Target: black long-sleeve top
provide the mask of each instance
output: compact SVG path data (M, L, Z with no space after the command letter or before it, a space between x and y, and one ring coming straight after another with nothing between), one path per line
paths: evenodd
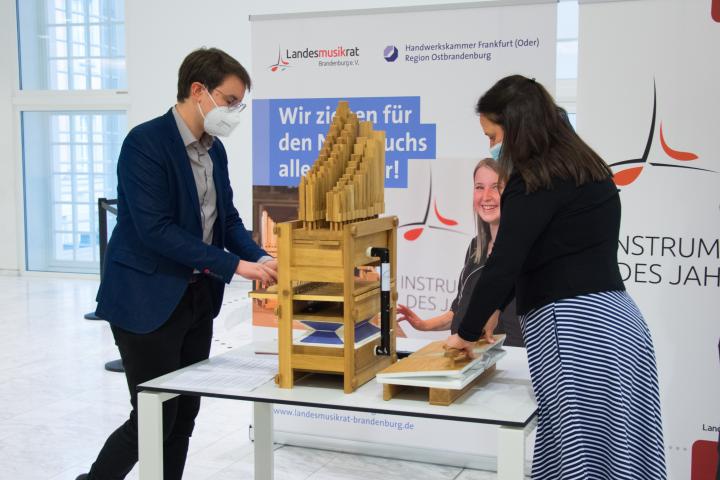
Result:
M477 246L477 237L473 237L466 252L465 261L458 282L457 294L451 305L450 309L453 313L450 330L452 334L456 333L465 316L475 286L482 273L484 263L475 263L474 256ZM507 335L503 345L521 347L525 346L519 321L517 316L515 303L513 298L501 311L495 333Z
M617 263L617 254L620 218L620 202L617 189L611 179L576 186L573 180L554 180L552 189L540 189L527 194L525 184L520 174L512 174L501 197L501 220L494 247L476 284L466 313L458 330L459 337L469 341L478 339L487 320L496 309L502 309L515 292L518 314L524 314L535 308L560 299L597 292L625 289Z

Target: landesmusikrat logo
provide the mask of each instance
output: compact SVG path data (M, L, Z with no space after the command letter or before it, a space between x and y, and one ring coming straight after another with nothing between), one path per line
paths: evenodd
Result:
M287 58L283 58L280 46L278 48L278 54L276 63L269 66L268 69L273 72L283 71L291 66Z
M360 55L358 46L349 47L340 45L333 48L311 48L307 47L300 49L293 49L278 47L277 61L269 66L268 69L273 72L279 72L284 71L291 67L291 61L314 60L318 62L319 66L354 66L360 63L358 59Z

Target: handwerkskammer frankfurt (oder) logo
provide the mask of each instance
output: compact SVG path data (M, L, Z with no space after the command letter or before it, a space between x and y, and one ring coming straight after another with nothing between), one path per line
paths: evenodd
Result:
M387 45L389 46L386 46L383 52L384 59L388 62L395 62L397 59L399 54L398 50L395 46L391 45Z

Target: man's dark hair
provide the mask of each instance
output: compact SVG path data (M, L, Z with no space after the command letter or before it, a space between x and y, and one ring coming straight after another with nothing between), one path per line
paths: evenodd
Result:
M217 87L230 75L236 75L249 91L251 87L251 79L245 68L235 59L222 50L215 48L201 48L190 53L183 61L179 69L177 99L180 103L190 96L190 88L193 82L200 82L210 91Z
M501 79L480 98L476 106L476 112L502 127L504 132L500 159L501 168L509 174L516 172L522 176L529 192L542 188L552 188L553 178L572 180L578 185L611 177L612 172L603 159L577 135L569 121L566 112L556 105L552 97L540 83L520 75L514 75Z

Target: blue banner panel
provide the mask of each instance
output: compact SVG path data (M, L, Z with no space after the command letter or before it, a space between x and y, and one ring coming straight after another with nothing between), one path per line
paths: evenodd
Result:
M407 188L407 161L419 159L436 159L436 124L421 124L420 96L398 97L318 98L294 99L265 99L253 100L253 185L297 186L301 175L307 172L316 158L330 126L338 101L347 100L352 111L357 114L361 121L367 120L373 122L375 130L384 130L386 134L386 188Z

